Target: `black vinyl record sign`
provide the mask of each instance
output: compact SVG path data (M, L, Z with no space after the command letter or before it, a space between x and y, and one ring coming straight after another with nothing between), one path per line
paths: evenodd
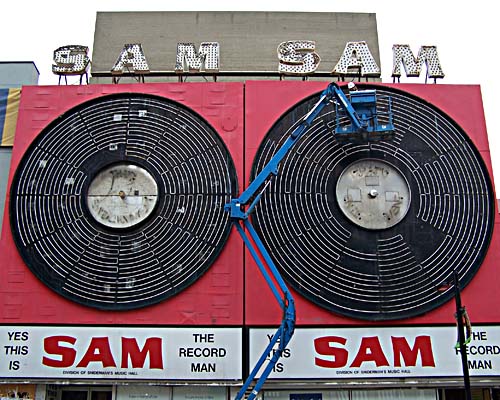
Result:
M458 273L462 287L471 281L478 270L488 249L494 222L494 196L488 172L480 155L465 132L449 117L427 102L401 91L377 86L378 106L387 109L391 97L395 129L394 138L366 142L334 136L336 119L334 107L326 107L280 165L278 174L266 190L253 215L253 222L277 266L291 286L303 296L321 307L346 316L366 320L391 320L416 316L438 307L453 296L453 290L438 291L438 286L451 281L455 269ZM318 100L317 95L295 105L276 122L261 144L253 164L253 177L263 168L300 120ZM374 88L367 85L360 88Z
M11 187L10 217L14 240L27 266L47 286L67 298L83 305L106 310L128 310L153 304L179 293L205 273L220 252L229 234L231 225L223 206L238 192L235 167L227 148L215 130L195 112L180 104L161 97L127 93L101 97L74 108L55 120L37 136L20 162Z

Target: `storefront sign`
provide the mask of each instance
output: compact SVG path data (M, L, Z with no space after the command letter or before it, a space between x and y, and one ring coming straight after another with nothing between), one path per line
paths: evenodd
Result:
M1 326L0 331L0 344L2 350L0 360L0 377L9 378L23 378L27 377L40 378L93 379L99 378L112 379L206 380L233 380L242 379L242 331L237 328L165 328L61 327Z
M389 327L387 328L340 328L318 329L297 329L288 347L274 369L271 378L295 379L313 378L318 379L345 378L352 379L380 378L425 377L435 376L445 377L462 376L461 360L459 350L454 348L457 338L457 331L455 327ZM467 346L469 368L471 376L498 376L500 372L500 326L474 327L471 343ZM271 339L274 331L265 329L251 329L250 334L250 365L254 365Z

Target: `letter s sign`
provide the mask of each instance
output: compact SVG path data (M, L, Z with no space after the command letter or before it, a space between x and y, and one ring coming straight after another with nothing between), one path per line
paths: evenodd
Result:
M282 42L278 47L277 52L279 60L279 73L285 75L303 76L314 72L318 68L320 61L320 57L315 51L315 41L298 40L296 41L292 41Z
M78 45L70 45L66 46L60 47L54 51L53 59L54 63L52 66L53 73L57 75L80 75L85 74L90 62L88 55L89 47Z
M315 356L315 365L325 368L340 368L346 366L348 359L348 351L343 348L332 346L336 343L343 345L345 345L347 340L345 338L336 336L327 336L314 339L314 347L316 353L323 357Z
M42 364L50 367L59 368L66 368L72 366L75 360L76 356L76 350L70 347L62 346L61 343L64 343L74 345L76 342L76 338L69 336L53 336L44 338L44 351L48 354L57 356L57 359L46 357L44 356L42 360Z

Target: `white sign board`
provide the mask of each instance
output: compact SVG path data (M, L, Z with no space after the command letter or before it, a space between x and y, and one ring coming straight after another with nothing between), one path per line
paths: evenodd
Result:
M182 328L96 327L37 326L0 326L0 378L21 378L114 379L201 380L242 380L242 328Z
M369 378L441 377L462 376L462 367L459 349L455 349L457 338L457 327L397 327L375 328L332 328L322 329L296 329L293 338L272 372L270 378L296 379ZM470 376L500 376L500 326L473 327L472 340L467 347ZM250 366L255 365L275 331L267 329L250 329Z

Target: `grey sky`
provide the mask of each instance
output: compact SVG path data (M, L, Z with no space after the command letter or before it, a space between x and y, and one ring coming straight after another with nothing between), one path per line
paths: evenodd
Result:
M494 10L495 2L480 0L470 2L461 0L451 1L422 0L414 2L387 0L328 1L306 2L274 0L230 1L205 1L185 0L181 2L172 2L152 0L139 1L123 0L90 0L70 6L60 2L44 2L33 0L3 2L0 34L3 39L1 61L34 61L40 72L40 84L57 84L57 78L51 73L52 53L58 47L70 44L80 44L92 47L96 11L256 11L373 12L377 14L382 76L384 82L391 82L392 54L392 44L410 44L415 55L421 45L436 45L446 77L437 84L480 84L482 92L488 130L495 180L500 183L500 125L496 113L496 97L500 90L500 82L496 75L496 66L500 60L497 40L500 36L500 26ZM402 78L402 82L424 82L423 73L421 78Z

